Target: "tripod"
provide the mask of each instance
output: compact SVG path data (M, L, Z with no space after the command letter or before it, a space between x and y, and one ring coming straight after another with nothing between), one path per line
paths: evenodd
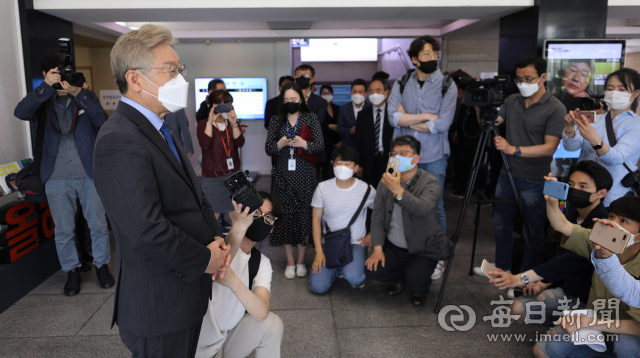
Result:
M481 133L475 154L471 172L469 178L463 201L463 206L460 214L455 233L451 239L453 243L447 267L444 276L436 307L434 313L439 313L441 303L448 276L452 263L456 246L458 241L467 207L472 201L471 197L473 193L478 173L483 162L488 145L490 145L493 137L498 136L498 129L496 126L496 120L497 114L495 108L482 108L482 117L488 117L481 129ZM524 231L526 233L525 242L529 245L534 257L535 262L539 263L531 240L532 236L523 210L522 203L519 194L516 189L515 183L505 153L501 151L502 157L514 198L518 206L523 223ZM476 211L474 235L471 263L471 269L469 275L472 275L473 263L475 252L480 216L480 209L481 205L478 205ZM485 198L482 200L474 200L473 202L477 203L514 202L512 201L496 201L495 198L491 200Z

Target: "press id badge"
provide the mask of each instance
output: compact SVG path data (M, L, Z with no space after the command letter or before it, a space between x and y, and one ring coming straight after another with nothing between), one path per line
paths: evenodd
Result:
M291 171L295 171L296 169L296 160L294 159L289 159L288 162L288 170Z
M233 160L232 158L227 158L227 161L226 159L228 169L230 170L234 169L234 165Z

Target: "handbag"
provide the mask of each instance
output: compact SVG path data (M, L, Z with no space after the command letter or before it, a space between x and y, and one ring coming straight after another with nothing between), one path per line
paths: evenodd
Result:
M38 119L33 162L27 165L16 174L16 184L18 191L24 195L24 200L31 203L42 203L47 202L47 198L45 190L45 186L41 179L40 172L41 161L43 149L44 136L47 118L47 101L37 111Z
M305 159L315 166L318 164L319 154L307 154L304 149L299 147L297 150L297 154L301 157ZM305 124L301 126L300 133L301 138L308 142L313 142L313 136L309 126Z
M351 235L350 226L353 224L360 214L371 191L371 186L368 185L367 190L357 210L351 219L347 227L337 231L331 231L327 223L325 222L326 231L324 237L323 249L325 254L327 268L334 268L345 265L353 261L353 253L351 243Z
M629 172L621 181L622 185L627 188L631 188L637 196L637 189L640 183L640 171L632 171L625 162L623 165ZM612 123L611 112L608 112L605 120L607 136L608 138L610 147L616 146L617 142Z

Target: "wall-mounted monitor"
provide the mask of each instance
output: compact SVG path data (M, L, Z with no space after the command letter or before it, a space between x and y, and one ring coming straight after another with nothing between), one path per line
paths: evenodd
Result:
M300 47L301 62L343 62L366 61L378 61L378 39L374 38L342 38L340 39L309 39L308 46Z
M264 111L267 99L267 78L217 78L224 82L227 89L233 98L233 105L238 118L247 120L260 119L264 119ZM196 109L200 108L200 103L208 97L208 83L215 78L195 78L194 82Z

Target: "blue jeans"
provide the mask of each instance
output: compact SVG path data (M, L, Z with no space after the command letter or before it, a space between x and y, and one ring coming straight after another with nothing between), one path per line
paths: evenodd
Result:
M317 294L323 294L329 290L333 282L339 275L341 273L348 282L356 287L365 282L365 264L367 252L367 249L357 244L352 244L353 257L353 261L345 265L334 268L330 268L322 267L321 271L315 274L312 272L310 276L309 285L310 290Z
M442 229L446 234L446 216L443 203L443 197L444 187L446 176L446 172L448 164L447 160L449 156L445 155L444 157L440 159L433 162L427 163L419 163L418 167L428 172L434 176L440 181L441 187L441 191L440 196L438 202L438 222Z
M546 220L546 201L543 195L544 179L534 180L519 178L513 178L520 197L524 202L522 206L533 239L530 239L535 249L535 254L542 263L545 234L544 228ZM513 235L514 219L519 207L515 202L509 203L496 202L493 219L496 244L496 267L505 270L511 269L512 263ZM515 200L507 175L500 174L495 194L495 200ZM525 252L522 264L519 272L524 272L532 268L536 265L534 257L529 245L525 244Z
M110 262L110 244L105 212L103 206L95 188L93 180L89 177L82 178L62 179L50 179L45 184L45 189L52 217L55 224L55 242L60 263L63 271L67 272L81 266L75 242L75 220L77 209L76 200L79 199L90 230L92 241L92 252L94 259L93 263L97 268Z
M617 334L617 341L610 342L606 342L607 350L604 352L597 352L586 345L574 345L566 333L562 333L562 339L552 340L546 343L545 352L549 358L600 357L622 357L627 358L636 357L640 357L640 337L636 337L632 335L624 334ZM606 341L607 334L603 332Z

